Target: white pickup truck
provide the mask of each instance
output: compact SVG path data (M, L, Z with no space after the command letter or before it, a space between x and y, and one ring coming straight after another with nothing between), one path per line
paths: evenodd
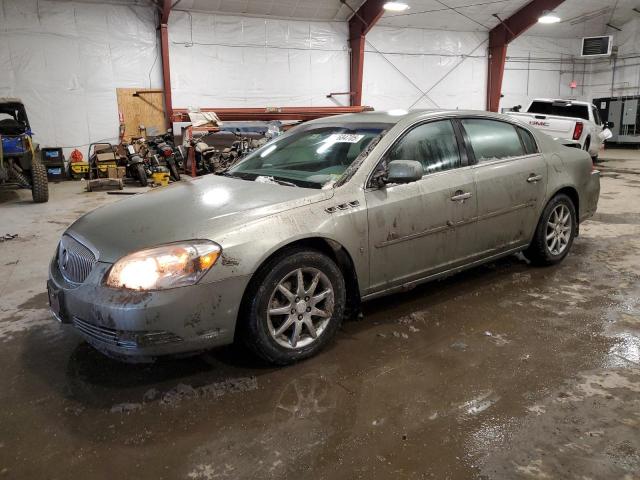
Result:
M612 135L609 129L613 126L610 122L602 122L597 107L587 102L551 99L534 99L525 112L509 111L507 114L541 130L545 133L558 139L575 142L583 149L589 153L595 162L604 141Z

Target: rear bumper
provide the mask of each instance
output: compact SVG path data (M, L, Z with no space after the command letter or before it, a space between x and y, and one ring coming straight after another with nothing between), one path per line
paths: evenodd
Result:
M104 353L121 359L133 361L169 354L185 353L207 349L232 342L240 303L248 277L235 277L217 282L152 292L127 291L107 288L102 285L102 280L110 265L98 262L82 285L71 284L61 275L54 258L50 265L48 286L51 297L57 295L54 316L63 323L71 326L96 348Z

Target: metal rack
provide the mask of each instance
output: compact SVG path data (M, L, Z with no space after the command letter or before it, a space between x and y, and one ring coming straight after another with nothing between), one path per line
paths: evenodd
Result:
M329 116L352 113L357 113L374 110L370 107L364 106L347 106L343 107L277 107L255 108L201 108L201 112L215 112L218 117L223 121L243 121L260 120L264 121L275 120L293 120L306 121ZM189 120L188 109L180 108L174 108L172 118L174 122L181 122Z

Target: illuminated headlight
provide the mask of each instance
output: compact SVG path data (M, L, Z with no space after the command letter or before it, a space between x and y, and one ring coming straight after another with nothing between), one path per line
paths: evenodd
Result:
M215 264L221 253L221 247L215 243L207 240L195 240L189 242L169 244L139 251L124 257L117 261L109 271L107 276L106 285L113 288L123 288L137 290L159 290L196 284L208 270Z

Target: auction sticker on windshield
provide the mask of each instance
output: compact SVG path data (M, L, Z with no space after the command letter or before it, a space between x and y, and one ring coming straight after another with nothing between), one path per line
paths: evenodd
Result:
M333 134L327 138L327 141L333 143L357 143L364 138L365 135L359 134Z

